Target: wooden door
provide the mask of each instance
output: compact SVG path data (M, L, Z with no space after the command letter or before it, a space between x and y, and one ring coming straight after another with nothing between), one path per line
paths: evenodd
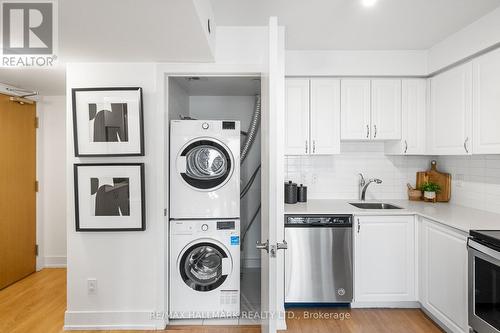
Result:
M377 140L401 140L401 80L397 79L378 79L371 82L371 101L372 105L371 110L372 134L372 139Z
M311 153L316 155L325 154L340 154L340 80L336 79L312 79L310 82L310 102L311 108L310 123Z
M370 102L371 96L370 88L371 84L369 79L346 79L341 81L341 140L371 140L371 134L370 127L371 121L371 107Z
M36 173L36 130L35 126L36 116L35 105L26 104L22 105L16 102L10 101L9 96L0 94L0 244L0 290L34 272L36 264L35 242L36 238L36 193L35 189Z
M285 85L285 153L288 155L302 155L310 153L309 130L309 79L287 79Z

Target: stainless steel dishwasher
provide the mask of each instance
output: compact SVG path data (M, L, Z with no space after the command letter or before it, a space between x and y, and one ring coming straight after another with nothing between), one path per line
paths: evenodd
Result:
M296 303L351 303L353 298L353 261L352 238L352 215L285 215L285 239L288 244L288 249L285 253L285 302L289 305Z

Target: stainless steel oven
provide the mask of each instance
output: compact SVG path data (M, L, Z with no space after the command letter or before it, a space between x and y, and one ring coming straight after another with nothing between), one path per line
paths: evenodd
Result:
M469 291L468 301L469 305L469 325L475 332L482 333L500 333L500 231L491 231L471 231L468 241L469 265L469 277L468 281Z

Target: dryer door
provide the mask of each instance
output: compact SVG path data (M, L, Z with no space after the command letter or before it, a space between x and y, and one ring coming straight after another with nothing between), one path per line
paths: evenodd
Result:
M213 290L221 286L227 278L231 271L231 261L229 257L229 253L220 246L211 242L201 242L190 246L183 252L178 265L182 279L192 289L203 292Z
M224 185L229 179L233 171L234 163L231 152L221 143L211 139L203 138L190 143L184 148L183 148L178 160L178 171L185 182L192 187L205 191L212 191Z

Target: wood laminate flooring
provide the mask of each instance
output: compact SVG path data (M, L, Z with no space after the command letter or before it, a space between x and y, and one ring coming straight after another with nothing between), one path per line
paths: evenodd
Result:
M66 269L45 269L31 275L20 281L0 291L0 333L58 333L63 331L64 312L66 308ZM368 309L319 308L315 309L299 309L289 310L287 322L288 332L297 333L325 333L330 332L353 333L425 333L442 332L423 312L417 309ZM192 326L188 327L180 326L174 326L160 332L183 333L260 333L260 327L256 326ZM139 331L115 331L118 333L135 332Z

